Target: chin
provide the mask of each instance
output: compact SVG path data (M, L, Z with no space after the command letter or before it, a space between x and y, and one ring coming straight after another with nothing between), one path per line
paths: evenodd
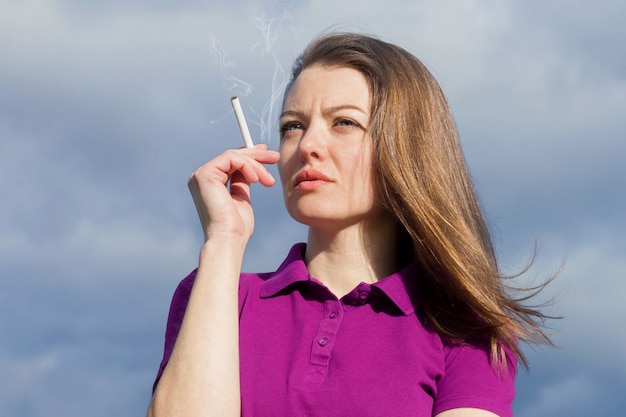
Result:
M289 207L288 205L287 210L288 212L293 219L298 222L311 227L320 226L330 221L335 221L337 220L336 216L333 216L321 209L310 206L302 208L300 207Z
M309 209L305 210L293 209L288 208L287 210L292 218L296 221L305 225L310 226L315 225L316 223L324 221L327 218L324 216L320 216L320 212Z

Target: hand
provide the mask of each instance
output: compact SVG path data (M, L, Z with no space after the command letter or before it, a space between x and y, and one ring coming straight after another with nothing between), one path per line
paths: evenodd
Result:
M275 180L263 164L274 164L279 160L280 154L275 151L268 150L266 145L260 144L252 148L243 148L227 150L199 168L191 175L188 182L203 230L206 242L213 236L228 236L241 237L247 242L252 234L254 227L254 217L250 199L250 184L258 182L265 186L274 186Z

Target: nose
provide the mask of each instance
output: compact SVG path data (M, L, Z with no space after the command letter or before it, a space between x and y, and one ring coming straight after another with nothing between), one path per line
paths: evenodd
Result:
M326 154L327 139L323 127L318 123L311 123L304 132L299 142L299 150L301 158L305 160L318 159L322 159Z

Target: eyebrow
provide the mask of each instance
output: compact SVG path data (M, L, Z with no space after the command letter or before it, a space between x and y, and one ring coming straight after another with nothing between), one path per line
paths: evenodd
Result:
M348 109L355 110L367 116L369 116L368 112L360 107L355 105L349 104L344 104L346 105L335 106L323 109L323 115L328 116L326 115L331 115L340 111ZM292 116L301 117L304 115L302 112L293 110L287 110L280 113L280 118L287 116Z

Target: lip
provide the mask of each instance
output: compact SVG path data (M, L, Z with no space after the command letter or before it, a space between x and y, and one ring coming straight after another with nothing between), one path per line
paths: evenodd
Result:
M313 169L301 171L294 177L294 188L301 190L313 190L325 185L329 184L332 180L321 172Z

